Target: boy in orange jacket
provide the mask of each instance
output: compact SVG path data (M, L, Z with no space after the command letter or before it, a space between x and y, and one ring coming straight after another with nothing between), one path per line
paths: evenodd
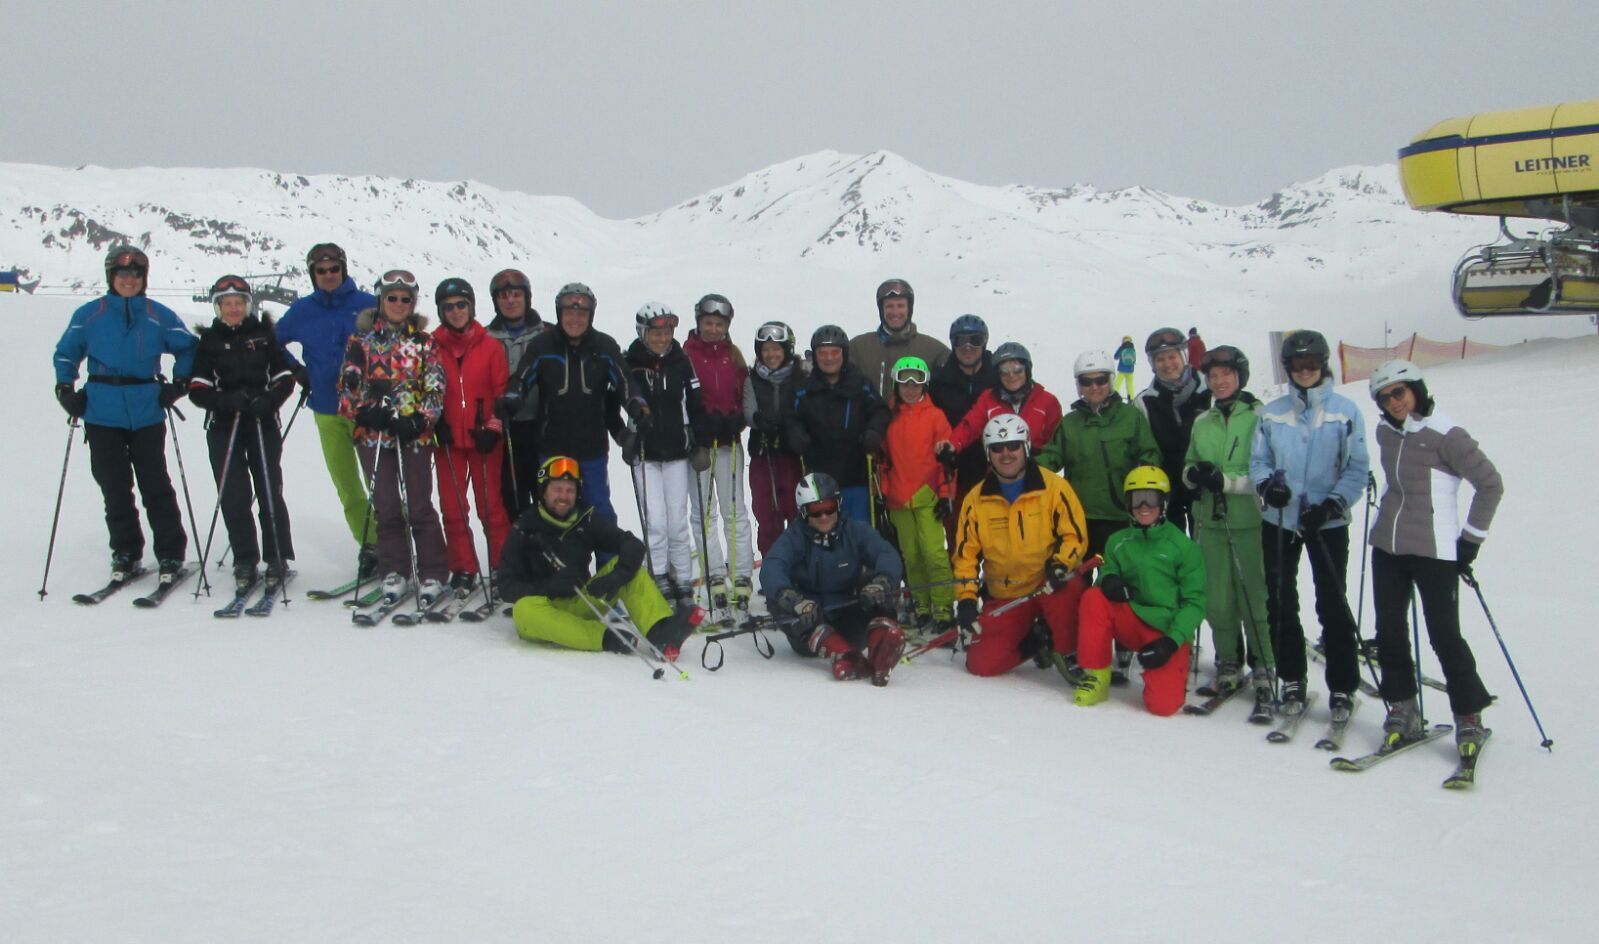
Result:
M950 513L950 482L932 447L951 436L947 418L925 393L931 374L925 360L909 355L896 361L891 373L897 395L894 415L884 439L885 461L881 467L880 485L905 565L907 585L922 588L912 592L920 615L934 623L933 631L941 632L953 626L954 585L950 560L946 554L943 521Z

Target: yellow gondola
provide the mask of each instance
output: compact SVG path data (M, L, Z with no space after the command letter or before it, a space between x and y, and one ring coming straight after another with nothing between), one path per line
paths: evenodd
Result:
M1401 183L1408 202L1418 210L1501 217L1502 242L1473 249L1456 265L1452 293L1458 310L1466 316L1572 313L1599 313L1599 99L1451 119L1434 125L1399 152ZM1509 216L1555 221L1565 227L1538 235L1514 238L1502 222Z

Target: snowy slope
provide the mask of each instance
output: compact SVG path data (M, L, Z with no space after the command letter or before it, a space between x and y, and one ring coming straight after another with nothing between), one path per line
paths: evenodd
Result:
M299 600L267 622L219 623L185 595L148 614L117 600L90 611L67 599L104 575L105 532L82 444L75 447L49 600L36 600L65 429L43 371L70 299L1 299L0 312L39 329L14 333L13 403L0 531L7 535L0 584L15 607L0 629L0 932L4 941L879 941L1263 939L1568 941L1586 938L1584 897L1595 869L1594 744L1582 727L1593 655L1590 535L1599 527L1586 479L1599 457L1583 408L1599 358L1599 339L1548 342L1431 372L1441 406L1474 432L1503 471L1509 488L1478 571L1556 748L1546 756L1481 615L1463 600L1464 626L1499 704L1487 717L1496 734L1474 794L1439 790L1452 761L1444 745L1358 776L1335 774L1309 742L1269 747L1238 705L1211 719L1147 717L1127 690L1096 710L1075 709L1056 675L1029 669L982 681L940 655L899 671L887 689L832 682L818 666L787 654L763 663L746 643L730 647L721 673L698 670L698 643L690 643L691 682L653 682L634 660L522 644L507 625L352 629L337 606ZM353 556L312 436L298 426L289 442L286 473L305 588L341 579ZM197 510L210 513L202 436L193 415L180 433ZM1349 746L1375 743L1381 707L1364 705ZM1064 364L1041 364L1043 382L1064 388ZM1020 335L1035 344L1054 328L1041 320Z

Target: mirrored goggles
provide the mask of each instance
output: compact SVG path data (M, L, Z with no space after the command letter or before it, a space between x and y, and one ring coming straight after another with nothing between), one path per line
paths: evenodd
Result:
M700 316L707 315L715 315L729 319L733 318L733 309L728 302L718 299L701 300L696 310L696 314Z
M213 298L229 294L251 295L249 283L243 277L229 276L219 280L213 285L211 294Z
M808 518L815 519L837 514L839 510L839 501L834 498L809 503L805 508L805 513Z
M1164 500L1164 493L1156 489L1134 489L1127 493L1128 508L1135 509L1142 507L1162 507Z
M757 342L768 342L787 343L793 340L792 335L786 326L781 324L770 323L761 325L757 330L756 335Z
M567 457L559 457L549 461L543 469L545 481L560 480L580 481L581 477L580 463L575 459Z

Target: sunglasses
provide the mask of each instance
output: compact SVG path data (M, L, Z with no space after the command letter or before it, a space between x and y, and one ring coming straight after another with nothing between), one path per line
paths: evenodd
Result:
M1085 387L1105 386L1109 384L1111 380L1109 374L1094 374L1092 375L1082 375L1077 378L1078 386Z
M512 292L520 293L525 291L523 287L519 285L503 285L492 290L492 294L497 297L504 297L509 296Z
M696 307L696 314L701 316L706 315L717 315L731 320L733 316L733 309L729 303L718 299L704 300Z
M786 326L779 324L764 324L757 330L756 337L757 342L768 342L787 343L792 340L792 335Z
M1397 401L1408 390L1402 382L1391 389L1384 391L1380 391L1376 396L1375 400L1379 407L1385 406L1389 401Z
M1128 504L1131 509L1136 509L1142 507L1161 507L1165 494L1156 489L1135 489L1127 493Z
M143 278L145 273L144 269L134 266L123 266L113 269L113 278Z
M927 372L917 368L905 368L896 372L893 378L896 383L907 383L921 385L927 384L929 378Z
M1011 441L991 444L988 448L988 453L993 454L1011 452L1021 450L1025 444L1020 441Z
M313 271L316 276L325 276L342 274L344 268L338 264L331 266L314 266Z
M814 502L806 506L805 513L808 518L815 519L837 514L839 509L839 501L830 499L822 501Z
M1299 373L1313 371L1319 371L1321 367L1320 361L1314 358L1295 358L1290 361L1289 369L1293 373Z
M1000 376L1012 376L1023 375L1027 372L1025 366L1018 364L1008 364L997 369Z
M463 299L456 301L447 301L440 306L440 311L447 314L459 311L469 310L472 304L468 301Z
M971 334L960 334L952 337L952 344L957 347L971 347L982 348L987 338L980 334L973 333Z
M388 303L410 303L414 300L414 296L405 294L389 294L384 297L384 301Z

